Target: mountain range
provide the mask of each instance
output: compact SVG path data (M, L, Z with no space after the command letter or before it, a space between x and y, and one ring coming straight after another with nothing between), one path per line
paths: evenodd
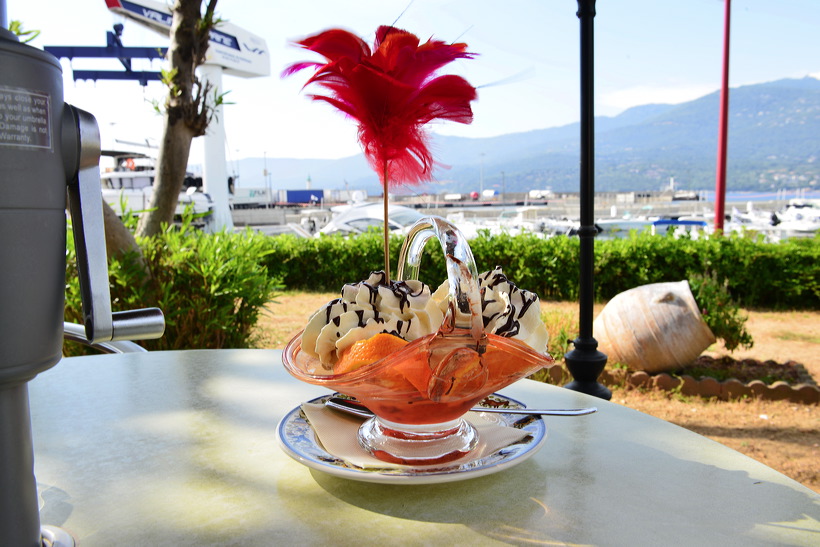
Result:
M674 105L652 104L633 107L614 117L595 117L595 191L648 191L662 189L674 178L676 189L714 189L717 152L719 91L688 102ZM772 191L780 189L815 187L820 183L820 80L808 77L738 87L730 89L727 165L727 190ZM480 139L433 135L438 161L451 168L436 170L434 183L420 190L431 192L470 192L482 188L510 192L550 188L554 191L577 191L579 183L580 131L579 122L563 126ZM309 176L314 188L332 189L345 188L366 190L372 195L381 193L378 179L361 155L335 160L250 158L237 161L239 172L263 173L265 160L273 188L283 189L304 188ZM251 181L240 180L241 186L257 186Z

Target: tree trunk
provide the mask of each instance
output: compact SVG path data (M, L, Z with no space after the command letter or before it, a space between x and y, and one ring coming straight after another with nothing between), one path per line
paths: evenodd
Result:
M103 200L103 214L105 235L106 249L108 258L119 257L127 253L132 252L137 253L139 262L141 266L145 267L142 251L136 241L134 236L123 223L110 206Z
M163 223L170 224L173 220L186 172L193 132L183 123L172 124L166 119L157 162L157 174L154 184L154 191L150 205L151 211L142 214L137 231L140 236L151 236L161 232Z
M168 52L170 67L166 81L169 91L165 104L165 121L158 160L158 165L150 211L141 216L137 231L139 236L151 236L160 232L163 223L170 224L173 220L180 192L183 187L192 139L205 134L213 110L207 103L207 96L211 86L199 82L195 73L196 68L204 62L211 30L215 24L214 13L217 0L209 0L205 15L201 15L201 0L175 0L172 9L173 17L170 33L170 43Z

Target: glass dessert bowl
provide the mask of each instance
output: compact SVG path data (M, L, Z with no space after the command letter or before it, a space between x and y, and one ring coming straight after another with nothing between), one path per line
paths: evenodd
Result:
M552 363L552 359L545 353L539 353L520 340L485 332L478 278L473 257L465 238L454 225L438 217L427 217L418 221L411 229L401 251L397 279L417 279L424 245L432 237L438 238L446 258L449 288L446 315L437 331L418 338L373 363L348 372L334 373L302 348L304 330L290 341L283 354L283 361L288 372L301 381L326 387L357 399L371 409L376 416L363 423L358 432L358 443L375 457L388 462L411 465L440 464L468 454L478 443L477 431L464 417L468 410L490 394Z

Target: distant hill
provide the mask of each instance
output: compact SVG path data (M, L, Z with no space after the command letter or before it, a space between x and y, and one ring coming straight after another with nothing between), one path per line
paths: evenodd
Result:
M658 190L674 177L677 187L683 189L710 189L714 187L718 128L719 92L679 105L644 105L629 109L616 117L596 117L596 191ZM727 173L729 190L768 190L814 186L820 184L820 80L809 77L731 88ZM505 188L508 192L551 187L555 191L577 191L579 178L579 123L564 126L481 139L435 136L437 159L449 167L435 172L437 182L427 189L432 192L468 192L479 189L482 169L484 188ZM364 188L373 193L379 193L378 180L361 155L337 160L267 160L273 186L277 188L303 188L309 174L315 188ZM262 173L264 159L258 158L239 161L240 171Z

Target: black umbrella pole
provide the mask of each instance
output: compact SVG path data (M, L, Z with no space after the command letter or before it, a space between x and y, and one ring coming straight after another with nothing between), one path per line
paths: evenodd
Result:
M578 0L578 16L580 20L581 74L581 110L580 207L581 226L578 233L580 241L579 260L579 335L573 342L574 349L565 355L566 364L574 380L564 387L608 400L613 396L610 390L597 381L606 364L607 356L597 349L598 344L592 334L594 294L594 242L597 231L594 220L594 62L594 32L595 0Z

